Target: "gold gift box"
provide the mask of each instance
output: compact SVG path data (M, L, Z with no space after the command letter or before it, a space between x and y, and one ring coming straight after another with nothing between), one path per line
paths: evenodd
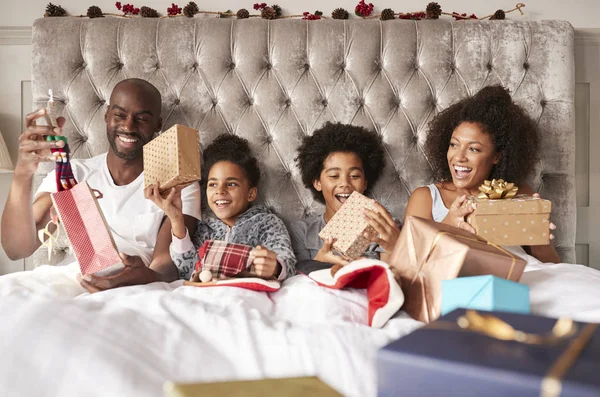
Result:
M390 259L390 263L404 293L406 299L402 309L415 319L427 323L440 317L442 300L442 281L467 276L491 275L518 282L526 265L526 261L501 247L488 242L484 239L464 230L423 218L409 216L405 223Z
M375 210L375 200L369 198L355 191L351 195L320 232L319 236L323 241L330 237L336 239L332 247L334 252L347 259L352 260L359 259L371 243L371 238L375 237L378 233L373 227L369 225L363 213L364 209ZM363 237L366 232L369 238Z
M303 397L307 396L316 397L339 397L343 396L316 377L298 377L294 378L266 379L262 380L188 384L176 384L168 381L164 388L164 397L257 397L270 396L293 397Z
M467 217L467 222L474 227L478 235L495 244L507 246L518 245L528 246L537 245L546 245L550 243L550 223L551 201L524 195L519 195L509 199L485 199L477 198L471 199L477 206L474 212Z
M201 179L199 135L197 130L182 125L176 124L145 145L143 149L144 167L144 182L145 188L159 181L161 193L175 186L186 184Z

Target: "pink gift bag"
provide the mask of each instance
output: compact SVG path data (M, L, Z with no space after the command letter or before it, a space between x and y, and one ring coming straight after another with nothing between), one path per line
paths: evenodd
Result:
M104 276L115 273L124 267L120 258L111 233L97 201L96 191L90 188L86 182L82 182L67 190L51 194L52 200L60 221L63 225L79 264L82 274L94 274Z

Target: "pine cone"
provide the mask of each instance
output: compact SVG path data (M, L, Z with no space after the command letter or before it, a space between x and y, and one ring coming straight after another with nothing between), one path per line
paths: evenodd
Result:
M282 14L282 10L280 6L276 5L272 5L272 7L275 11L276 15L276 17L280 17Z
M100 7L93 5L94 6L90 6L87 11L87 15L89 18L93 18L104 17L104 15Z
M189 18L193 18L195 14L199 13L199 8L195 2L189 2L183 9L183 14Z
M66 11L59 5L55 5L51 3L49 3L46 8L46 12L44 16L47 17L59 17L64 16L66 15Z
M159 16L158 12L154 9L146 6L142 6L140 9L140 13L142 17L149 18L158 18Z
M239 9L236 14L236 17L239 19L245 19L249 18L250 15L248 10L246 9Z
M342 8L336 8L332 13L331 15L333 19L348 19L349 17L349 12Z
M427 19L439 19L440 16L442 12L441 6L436 2L431 2L427 5L426 9L426 13Z
M507 17L506 16L505 12L501 9L500 9L496 11L492 17L490 17L490 20L503 20Z
M263 19L267 19L271 20L276 18L276 12L273 7L267 6L268 7L264 7L261 12L261 16Z
M395 19L395 14L393 10L389 8L385 8L381 13L380 18L382 21Z

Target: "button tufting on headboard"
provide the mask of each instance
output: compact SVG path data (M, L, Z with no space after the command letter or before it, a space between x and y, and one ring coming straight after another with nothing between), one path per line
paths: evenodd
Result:
M574 261L575 222L574 141L574 66L573 29L568 23L557 21L530 22L522 21L461 22L437 21L322 20L314 23L298 20L265 21L260 18L243 20L216 18L133 19L111 18L41 18L34 23L32 89L35 108L45 105L49 87L63 100L58 112L66 118L65 135L74 142L74 158L93 156L108 150L104 117L106 102L115 84L127 76L148 79L163 95L163 130L178 122L199 129L203 149L220 133L233 133L247 138L263 169L258 201L275 209L287 221L320 213L324 209L303 186L299 172L294 166L295 151L304 135L311 133L326 121L352 123L374 129L383 136L387 164L379 183L373 187L373 195L397 217L402 217L411 191L432 181L432 170L423 152L428 124L437 113L486 85L503 84L538 123L542 132L540 160L530 178L530 184L553 202L553 222L557 224L556 241L564 262Z

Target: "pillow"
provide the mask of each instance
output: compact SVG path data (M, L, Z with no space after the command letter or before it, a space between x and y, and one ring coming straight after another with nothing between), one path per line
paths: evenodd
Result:
M347 288L366 289L368 300L368 323L373 327L379 328L384 326L389 319L401 308L404 302L404 295L389 265L381 261L370 259L360 259L343 266L333 266L323 269L310 271L305 274L321 286L333 289L343 289ZM302 262L303 269L320 266L314 263L306 263Z

